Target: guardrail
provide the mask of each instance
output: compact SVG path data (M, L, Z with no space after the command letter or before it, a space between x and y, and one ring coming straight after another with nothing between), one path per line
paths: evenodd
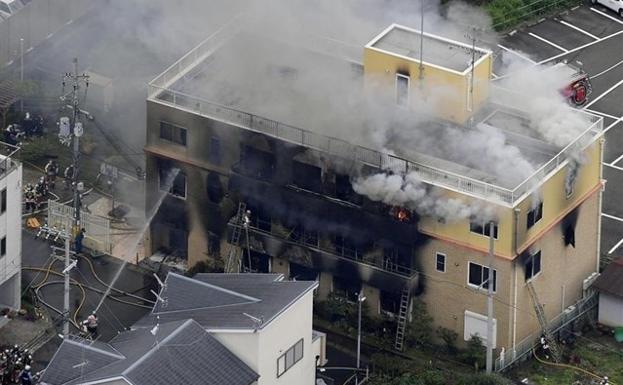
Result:
M4 177L7 174L15 168L18 164L18 155L21 149L20 147L3 142L0 142L0 178Z
M548 326L552 334L556 333L585 314L593 310L598 305L598 297L597 293L591 293L588 297L577 302L572 306L570 311L566 311L561 313L548 322ZM507 360L500 357L496 358L494 365L496 371L503 371L514 363L526 357L535 348L539 345L539 337L543 334L540 330L523 339L515 346L515 356ZM506 355L513 353L507 352Z
M593 138L603 132L603 118L573 110L571 113L586 114L592 123L583 133L552 159L512 190L465 176L408 160L361 146L355 145L340 139L323 135L246 112L178 91L170 89L170 85L215 51L226 40L240 30L238 16L201 43L151 82L148 87L149 98L160 103L184 109L194 113L295 144L303 146L338 157L356 161L379 169L405 173L415 173L423 182L469 194L500 204L512 206L538 186L540 181L566 161L571 154L591 143ZM516 110L517 96L493 85L493 90L508 98L501 98L500 106Z

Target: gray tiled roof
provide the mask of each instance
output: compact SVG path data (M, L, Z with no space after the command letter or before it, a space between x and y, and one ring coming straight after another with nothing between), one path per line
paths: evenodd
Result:
M67 372L67 368L72 368L72 362L83 356L82 352L88 344L64 341L46 371L43 380L52 385L76 385L88 382L122 377L133 385L199 384L206 385L248 385L256 381L259 376L251 369L193 320L181 320L174 322L160 324L154 336L149 329L141 329L123 333L116 337L107 344L110 350L118 352L118 356L104 364ZM62 378L59 373L65 374Z
M135 328L152 327L157 321L158 317L161 323L191 318L207 329L252 329L257 327L253 320L244 313L263 320L261 328L265 326L302 296L317 286L317 281L280 281L283 275L275 274L198 274L191 279L171 272L167 277L165 287L159 295L167 301L167 309L173 308L177 310L171 312L160 306L134 324ZM183 291L177 292L181 286ZM191 280L195 284L188 284ZM242 302L240 298L247 298ZM178 281L184 281L183 285Z

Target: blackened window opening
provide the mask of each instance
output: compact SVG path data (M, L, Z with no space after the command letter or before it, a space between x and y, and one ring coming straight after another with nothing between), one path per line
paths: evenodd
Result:
M275 158L273 154L255 148L251 146L245 145L241 153L241 165L245 174L254 177L264 180L269 180L272 178L275 165Z
M322 171L319 167L296 161L293 161L292 166L292 180L293 184L303 189L318 193L322 193Z
M222 160L220 139L216 136L212 136L210 140L210 147L209 160L212 164L219 165L220 165Z
M302 225L297 225L290 231L290 239L296 242L311 246L317 247L319 242L319 235L318 231L307 229Z
M222 200L224 193L223 187L220 179L218 175L213 172L209 172L206 180L207 188L207 195L209 200L213 203L218 203Z
M301 265L293 262L290 262L289 266L290 278L291 279L302 281L313 281L317 280L319 275L319 271L306 266Z
M480 287L478 288L488 289L489 268L472 262L469 262L469 275L468 280L469 284ZM496 291L497 285L497 272L494 268L493 277L493 290Z
M527 217L527 229L529 229L541 219L542 219L542 214L543 204L541 201L538 205L528 212Z
M490 222L488 222L477 220L471 220L470 223L470 231L490 238ZM494 223L493 231L495 231L493 235L494 239L498 239L498 224Z
M564 242L566 246L570 245L575 248L575 225L573 224L567 224L564 228Z
M349 175L336 174L336 197L341 200L347 201L352 203L360 205L363 201L362 197L353 190Z
M333 293L340 297L344 298L352 302L356 302L361 289L361 283L359 282L351 281L351 280L336 276L333 276Z
M182 198L186 198L186 176L183 171L175 168L172 162L162 159L158 159L159 187L160 191L167 191L172 195Z
M388 291L380 290L380 305L381 311L390 313L394 314L398 314L399 312L400 303L401 299L400 294Z
M262 205L252 201L247 201L247 210L250 211L250 225L261 230L269 232L271 231L271 227L272 219L271 212Z
M526 261L524 266L525 272L525 280L527 281L537 275L541 270L541 251L538 252L530 256Z

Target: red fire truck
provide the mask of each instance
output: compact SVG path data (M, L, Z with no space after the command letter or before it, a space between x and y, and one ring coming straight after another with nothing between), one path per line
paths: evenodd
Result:
M587 103L588 97L592 92L592 88L588 74L581 68L562 62L563 63L558 63L552 67L563 70L568 73L569 81L568 85L561 89L560 93L568 100L571 105L577 106L581 106Z

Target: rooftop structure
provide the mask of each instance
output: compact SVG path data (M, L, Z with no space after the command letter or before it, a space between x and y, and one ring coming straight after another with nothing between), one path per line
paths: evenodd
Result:
M487 55L491 55L490 51L476 47L472 51L472 47L466 44L427 33L421 33L420 31L396 24L392 24L365 46L391 54L398 55L419 62L421 57L423 62L429 65L436 66L461 73L467 73L471 68L472 59L475 59L475 65ZM421 42L425 48L423 54L420 52ZM423 42L419 41L424 38Z
M240 329L245 330L258 330L264 328L307 293L317 287L317 283L313 281L283 281L283 275L279 274L198 274L191 278L169 272L165 282L165 286L159 296L166 299L166 303L158 303L151 312L136 323L134 327L150 327L156 323L158 319L164 322L192 318L209 331ZM261 319L259 323L245 314Z
M41 383L51 385L73 385L99 383L103 384L166 385L183 383L213 385L250 385L258 379L258 375L243 362L193 320L188 319L162 324L153 329L141 329L122 333L108 343L84 340L77 337L67 337L58 349L44 373Z
M18 159L19 148L5 143L0 143L0 274L0 307L4 308L19 309L21 298L21 225L22 193L21 189L22 177L22 167Z
M203 42L149 84L149 100L183 109L202 116L209 117L340 158L344 158L377 169L416 174L423 182L511 207L519 203L550 174L564 165L571 150L592 143L601 133L603 126L602 118L570 109L569 114L579 114L587 123L583 131L565 147L551 145L533 128L529 116L516 105L517 94L491 86L491 93L496 94L495 103L487 102L472 113L474 122L470 125L456 124L430 116L422 120L422 114L389 107L380 114L396 117L394 121L381 123L390 125L395 139L386 143L376 143L372 134L380 122L367 118L365 111L370 110L369 106L352 100L364 90L364 64L344 58L353 55L339 55L333 43L331 51L323 52L317 48L323 44L313 44L313 50L260 36L251 36L230 25ZM485 138L492 128L503 135L505 144L516 147L522 156L531 163L532 169L523 173L496 173L491 170L492 164L473 162L458 151L440 151L443 144L414 140L411 134L415 130L427 137L445 137L438 132L460 133L481 132L475 139ZM424 62L467 78L471 67L471 47L425 33L425 49ZM368 44L365 48L416 61L419 32L393 24ZM482 61L491 56L487 50L475 49L476 65L488 66ZM313 68L322 68L322 77L316 74ZM483 99L489 90L473 98ZM340 113L334 113L336 104L340 106Z

